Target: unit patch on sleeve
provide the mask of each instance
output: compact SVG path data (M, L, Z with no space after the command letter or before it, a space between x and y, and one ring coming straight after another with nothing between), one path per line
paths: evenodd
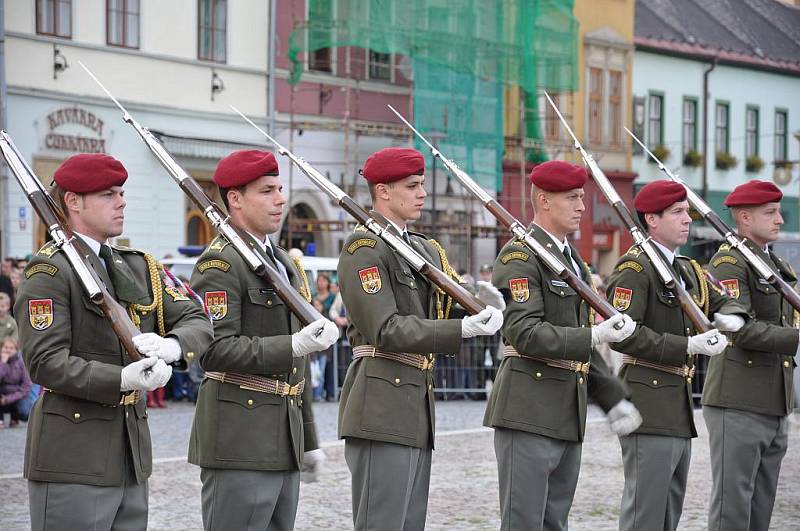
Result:
M29 306L29 320L32 328L39 331L45 330L51 326L54 318L53 305L52 299L31 299L28 304Z
M529 300L530 295L528 279L526 276L521 278L513 278L509 280L509 289L513 300L518 303L523 303Z
M379 270L377 266L372 266L367 268L359 270L358 272L363 290L369 294L374 294L379 292L382 288L382 284Z
M728 263L734 265L738 263L738 261L735 257L725 255L718 258L713 261L712 264L714 267L718 267L720 265L724 263Z
M613 298L613 306L619 311L623 311L627 310L630 306L632 298L632 290L627 288L620 287L616 287L614 291Z
M738 299L740 295L740 291L738 279L727 279L719 281L725 289L728 294L732 297Z
M213 291L209 292L205 292L204 301L206 308L214 321L223 319L227 314L228 308L228 300L226 291Z
M517 259L517 260L528 261L529 259L529 254L524 252L518 251L514 251L506 254L501 257L501 262L506 265L509 261Z
M617 267L617 270L621 272L626 269L632 269L638 273L643 270L643 266L635 261L626 261Z
M348 253L353 254L358 248L366 246L372 248L374 248L377 242L375 239L369 238L359 238L350 244L347 248Z
M40 273L46 273L51 276L54 276L58 270L57 267L49 264L45 264L37 264L26 269L25 271L25 275L28 279L35 274Z
M225 261L217 259L214 259L205 261L197 266L199 272L202 273L211 268L218 269L226 273L230 268L230 264Z

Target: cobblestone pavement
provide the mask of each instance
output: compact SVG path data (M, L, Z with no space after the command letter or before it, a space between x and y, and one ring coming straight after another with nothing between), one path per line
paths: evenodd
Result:
M480 428L485 402L440 402L437 406L438 435L433 460L427 530L472 530L497 529L499 525L497 482L491 430ZM193 407L187 404L171 404L166 410L151 410L151 429L154 441L154 473L150 481L150 530L201 529L199 469L185 462L185 457ZM580 477L570 518L571 528L593 530L616 529L623 478L619 444L596 409L589 416ZM319 403L315 408L320 436L328 460L319 482L301 485L301 498L296 525L297 530L352 529L348 471L343 457L343 446L336 438L336 403ZM25 429L3 429L0 435L0 529L11 530L28 528L27 493L25 482L20 476L25 434ZM704 529L711 481L710 476L707 433L701 415L697 412L698 438L694 440L688 491L680 529ZM792 417L789 450L784 460L772 525L777 530L800 529L800 487L800 419Z

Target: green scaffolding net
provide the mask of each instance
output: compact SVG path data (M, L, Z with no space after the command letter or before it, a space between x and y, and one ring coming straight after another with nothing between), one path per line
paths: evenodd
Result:
M343 46L360 47L377 54L390 54L408 58L413 74L414 124L422 133L435 133L441 152L452 158L485 187L499 190L504 148L504 87L519 86L525 101L525 137L532 139L541 139L537 93L542 87L559 93L577 89L577 22L572 13L574 0L308 0L307 19L297 21L289 40L288 56L293 66L289 83L299 83L304 69L304 52Z

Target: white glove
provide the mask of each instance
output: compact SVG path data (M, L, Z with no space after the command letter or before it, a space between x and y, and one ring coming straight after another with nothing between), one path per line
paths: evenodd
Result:
M635 323L628 315L619 313L592 327L591 334L591 342L592 348L603 343L617 343L629 337L635 330ZM624 323L622 327L618 329L614 326L621 322Z
M611 429L617 436L624 436L628 435L637 429L642 424L642 418L638 410L633 403L625 399L623 399L612 408L607 414L607 418L610 424Z
M477 281L476 284L477 292L476 297L486 305L495 307L502 311L506 309L506 305L502 294L491 282L483 281Z
M181 359L182 350L180 344L176 339L162 337L155 333L143 333L133 337L132 340L137 350L142 354L149 357L155 357L163 360L168 364L176 362Z
M304 452L302 471L301 477L304 482L309 483L318 481L318 477L323 468L323 463L327 458L323 450L319 448Z
M493 335L502 327L503 321L503 316L502 311L492 306L488 306L476 315L464 317L462 320L462 338L469 338L481 335L485 335L489 336Z
M324 351L338 340L339 336L339 328L331 321L324 318L320 318L292 335L291 339L293 355L295 357L302 357L315 352Z
M714 317L713 326L721 332L737 332L744 326L745 322L743 318L738 315L730 315L718 313L714 313Z
M694 336L689 337L687 351L689 355L698 355L713 356L722 353L726 348L728 343L727 338L716 329ZM713 341L715 337L717 341L713 344L709 344L709 341Z
M172 375L172 368L162 360L155 357L145 357L122 368L121 374L120 387L120 391L131 391L135 390L144 391L152 391L165 385Z

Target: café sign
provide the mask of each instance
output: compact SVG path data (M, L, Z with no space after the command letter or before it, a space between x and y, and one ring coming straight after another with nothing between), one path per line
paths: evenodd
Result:
M106 153L105 123L93 113L83 108L76 106L59 108L47 115L46 122L47 130L44 141L45 145L48 149L55 150L85 153Z

